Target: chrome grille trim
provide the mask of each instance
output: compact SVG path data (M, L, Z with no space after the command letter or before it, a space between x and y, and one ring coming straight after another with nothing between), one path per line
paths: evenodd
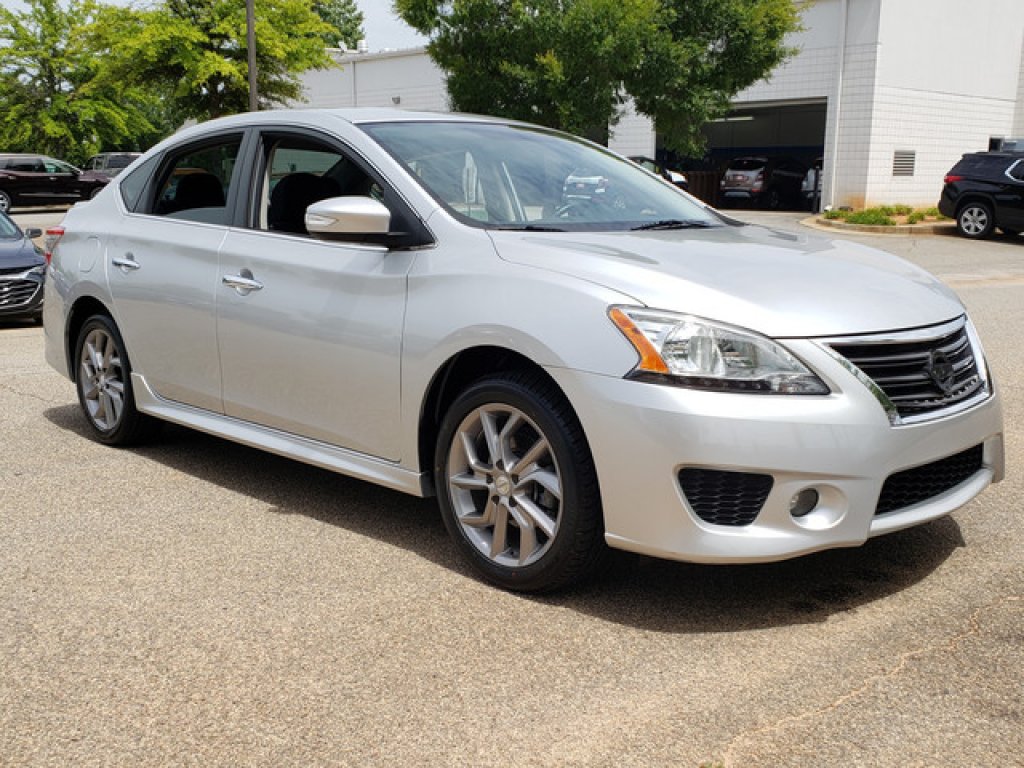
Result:
M991 396L986 364L976 333L965 315L953 321L930 327L906 331L833 338L817 340L828 353L870 390L879 401L894 426L912 424L939 418L967 409Z

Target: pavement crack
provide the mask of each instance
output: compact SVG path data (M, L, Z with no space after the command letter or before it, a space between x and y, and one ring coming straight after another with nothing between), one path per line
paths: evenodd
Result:
M913 660L937 652L955 652L963 642L982 633L981 618L984 613L1008 604L1018 602L1023 598L1018 595L1009 595L980 607L973 612L968 619L968 627L962 632L945 641L906 652L900 655L894 665L887 671L870 676L857 688L844 694L829 704L788 716L765 726L739 733L730 741L722 757L722 765L727 768L737 765L735 753L739 745L746 741L779 731L795 723L830 714L849 702L861 696L879 683L899 676Z
M0 383L0 389L20 397L28 397L48 405L56 405L66 401L51 398L46 398L34 392L25 392L7 383Z

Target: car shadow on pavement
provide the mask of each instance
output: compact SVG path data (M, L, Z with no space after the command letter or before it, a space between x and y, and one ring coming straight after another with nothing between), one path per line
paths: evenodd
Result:
M949 518L872 540L860 548L827 551L779 563L731 566L695 565L613 551L605 571L584 585L565 592L520 598L576 611L604 620L650 631L673 633L728 632L817 622L899 592L924 579L965 543L957 522ZM195 478L269 505L275 514L302 515L411 552L470 581L477 578L450 542L433 500L417 498L174 425L167 425L156 443L125 449ZM76 404L46 410L45 416L58 427L88 438L85 423Z

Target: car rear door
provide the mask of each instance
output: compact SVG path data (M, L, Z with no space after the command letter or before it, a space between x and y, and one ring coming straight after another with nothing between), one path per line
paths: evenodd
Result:
M1024 157L1011 163L1005 171L1001 189L997 196L996 222L1001 227L1017 231L1024 231Z
M308 236L303 221L305 208L316 199L346 195L373 195L391 208L397 195L351 148L330 136L296 129L264 129L252 167L250 226L229 231L222 248L217 300L218 334L226 415L381 458L399 460L401 352L408 272L415 254L364 242L328 242Z
M170 150L160 163L138 199L123 218L106 249L108 282L113 297L116 317L135 371L142 374L160 398L222 413L221 382L216 333L215 302L219 286L218 252L235 213L239 170L237 162L245 133L238 131L217 135ZM135 172L146 173L144 166Z

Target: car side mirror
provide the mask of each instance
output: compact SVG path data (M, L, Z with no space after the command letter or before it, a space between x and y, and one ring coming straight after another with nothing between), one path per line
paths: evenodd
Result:
M38 228L27 228L24 232L25 236L29 239L36 239L42 237L43 233L42 229Z
M366 196L347 196L329 198L316 202L306 208L305 224L309 234L326 239L358 240L361 236L385 236L390 232L391 214L388 208L374 198Z

